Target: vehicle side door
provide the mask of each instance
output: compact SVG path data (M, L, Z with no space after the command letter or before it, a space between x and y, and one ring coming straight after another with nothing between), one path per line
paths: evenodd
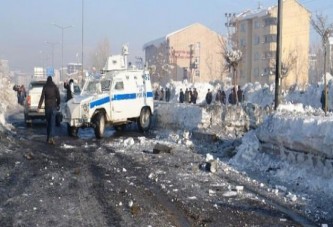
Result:
M128 96L125 89L125 84L123 79L117 78L113 80L111 92L111 110L112 120L115 121L124 120L127 118L126 114L126 110L128 107L126 104L127 96Z

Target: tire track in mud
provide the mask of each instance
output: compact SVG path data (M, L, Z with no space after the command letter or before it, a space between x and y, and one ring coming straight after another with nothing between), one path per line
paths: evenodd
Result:
M112 158L114 163L108 168L102 167L99 165L92 165L91 168L94 173L96 179L95 182L104 182L99 184L105 184L105 182L111 182L114 188L113 193L107 195L105 186L104 189L104 193L98 193L100 200L107 201L107 197L115 202L123 201L124 205L123 211L126 211L123 215L126 226L143 226L147 225L158 226L194 226L193 221L189 219L184 210L179 207L176 203L171 201L171 198L156 185L151 182L148 178L148 174L145 170L144 166L141 166L122 154L116 153ZM127 205L129 201L134 201L132 208ZM126 173L120 170L126 168ZM99 187L100 191L104 187Z

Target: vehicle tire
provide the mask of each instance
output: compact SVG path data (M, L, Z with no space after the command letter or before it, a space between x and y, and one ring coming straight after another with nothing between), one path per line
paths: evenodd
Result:
M105 115L101 112L99 113L95 116L95 121L94 119L95 125L94 131L95 133L95 137L99 139L102 138L103 138L105 130Z
M67 125L67 131L69 136L73 137L77 137L78 132L78 128L77 127L73 127L68 124Z
M140 115L138 119L138 126L140 131L145 132L149 130L151 123L151 112L149 108L145 107L141 109Z

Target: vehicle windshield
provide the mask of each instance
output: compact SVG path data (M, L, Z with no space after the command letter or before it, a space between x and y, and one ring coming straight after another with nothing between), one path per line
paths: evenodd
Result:
M88 81L84 88L82 92L82 94L99 94L101 93L110 91L111 83L111 81L109 80L91 80L93 81Z

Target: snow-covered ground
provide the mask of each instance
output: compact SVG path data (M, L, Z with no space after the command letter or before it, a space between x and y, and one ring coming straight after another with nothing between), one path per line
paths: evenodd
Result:
M275 112L268 114L271 109L274 98L274 86L262 86L256 83L243 86L246 103L254 103L260 108L269 110L262 112L262 124L244 135L241 140L241 144L235 148L236 153L231 159L219 161L221 166L227 165L235 171L254 174L261 179L265 179L276 186L274 190L285 192L281 196L290 196L293 201L308 199L303 195L309 192L319 197L324 193L328 202L333 201L331 197L333 193L333 113L328 113L327 117L320 108L320 97L323 87L322 83L311 85L305 90L292 89L284 95L283 102ZM167 138L164 130L155 130L161 135L157 137L166 138L171 142L182 143L188 146L192 146L191 137L191 132L198 129L209 131L213 129L223 135L221 139L236 138L241 134L233 135L231 130L221 133L219 128L227 117L231 123L228 129L245 125L246 114L236 107L230 107L227 112L234 111L231 115L226 117L226 110L219 106L206 106L204 100L207 90L211 89L215 98L216 91L221 88L225 89L228 97L231 88L218 82L210 83L189 83L173 82L167 85L172 91L171 104L157 101L157 128L170 128L175 131ZM12 88L13 87L6 78L2 78L0 85L0 131L11 130L11 126L5 122L5 117L8 106L17 106L16 95ZM193 88L194 86L199 92L198 104L178 104L178 97L180 89ZM329 80L329 109L333 108L333 89L332 80ZM291 197L285 190L281 190L279 183L289 185L295 192ZM323 210L316 214L320 217L332 215ZM206 153L212 152L215 159L218 155L219 150L210 150Z

